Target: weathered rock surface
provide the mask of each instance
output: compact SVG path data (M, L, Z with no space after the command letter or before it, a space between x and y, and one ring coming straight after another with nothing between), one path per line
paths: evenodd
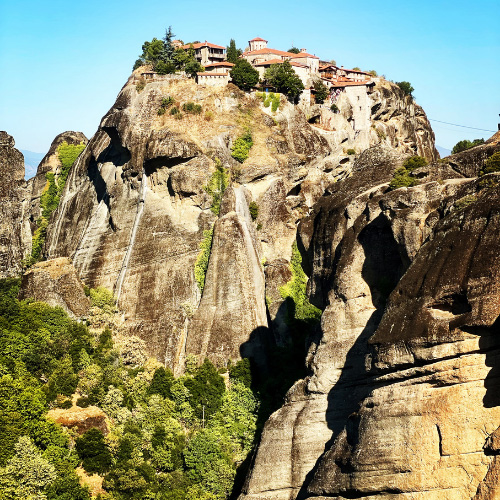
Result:
M263 350L259 330L264 336L268 326L265 299L265 282L259 244L249 211L249 195L242 186L226 190L221 211L221 216L215 224L210 260L206 278L206 283L200 303L189 326L186 347L186 352L197 355L203 360L206 356L223 366L229 359L234 361L244 357L258 359Z
M29 225L29 186L24 180L25 169L23 154L16 149L14 139L4 131L0 131L0 176L1 180L0 187L0 278L17 276L22 270L22 259L31 251L31 235Z
M494 498L499 490L495 433L499 423L498 378L495 368L500 346L497 337L500 310L497 245L500 217L500 195L497 173L480 180L465 178L464 173L443 169L439 173L453 178L433 182L434 173L424 169L421 185L387 192L387 183L399 161L392 151L377 147L360 156L350 178L339 183L337 189L321 199L301 225L300 240L309 264L311 301L325 308L322 318L322 338L309 354L310 375L289 391L285 405L268 420L242 498L277 499L306 498L449 499Z
M369 137L361 142L353 130L346 139L311 125L304 110L286 103L273 115L253 98L244 95L230 86L223 89L204 88L177 76L150 81L140 93L133 74L70 173L61 201L48 232L46 250L49 257L66 256L72 259L80 278L89 286L104 286L114 291L125 320L125 330L144 339L151 353L176 371L182 370L185 351L208 356L220 363L225 355L233 358L241 355L241 344L249 340L251 333L266 327L265 288L277 290L283 283L274 281L275 274L264 275L260 262L289 261L298 223L337 180L350 174L352 165L342 149L354 145L360 151ZM246 202L255 201L260 210L254 223L240 210L225 211L218 221L210 210L211 199L204 189L215 169L215 158L219 158L235 179L248 190ZM194 266L204 231L212 227L216 223L214 244L226 243L211 256L204 294L201 299L194 277ZM215 116L213 123L185 112L181 121L167 113L161 116L157 113L163 97L173 96L178 107L188 101L196 101ZM243 166L231 158L231 143L247 129L251 129L254 144ZM410 150L434 157L433 146L427 151L414 129L406 132L403 152ZM413 120L413 111L406 104L398 113L402 120ZM247 313L240 322L235 321L235 311L239 306ZM272 313L271 318L284 333L287 326ZM246 261L246 269L238 264L235 256ZM202 333L201 323L209 320L210 325ZM226 346L219 341L222 337L230 343ZM432 132L427 121L428 134L432 140ZM243 277L240 286L234 276ZM276 311L281 304L278 299L274 305Z
M40 198L47 184L46 173L52 173L58 175L61 171L62 165L57 154L57 148L64 142L70 144L77 145L82 143L87 144L88 140L84 134L80 132L71 131L67 131L57 135L52 142L48 152L41 161L38 166L36 176L32 179L31 202L31 221L33 225L41 215L40 204Z
M33 266L23 275L19 295L20 299L32 298L37 301L45 302L52 306L58 306L63 308L71 317L78 318L87 315L90 307L90 299L85 295L83 287L70 260L63 257L37 263Z

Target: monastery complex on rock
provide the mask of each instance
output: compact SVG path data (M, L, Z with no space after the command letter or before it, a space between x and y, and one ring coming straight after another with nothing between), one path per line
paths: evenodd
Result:
M349 87L357 87L356 92L353 88L350 93L363 94L369 93L376 80L371 74L364 71L339 67L327 61L322 61L316 56L307 52L303 47L299 53L295 53L269 48L267 40L258 37L248 41L248 46L241 56L249 62L259 73L259 78L263 79L265 71L273 65L288 61L303 83L305 88L301 96L301 101L310 101L314 92L313 83L315 79L320 79L330 90L330 95L325 104L333 104L338 96ZM227 61L226 48L206 41L182 45L182 43L176 40L173 45L187 50L194 47L196 60L204 67L205 71L198 73L196 79L198 84L210 86L225 86L231 81L230 72L234 64Z

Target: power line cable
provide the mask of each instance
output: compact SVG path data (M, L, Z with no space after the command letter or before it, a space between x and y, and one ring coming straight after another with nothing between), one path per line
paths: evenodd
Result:
M429 118L429 120L445 124L459 127L476 130L490 132L495 133L496 131L485 129L478 128L467 126L456 124L451 123Z

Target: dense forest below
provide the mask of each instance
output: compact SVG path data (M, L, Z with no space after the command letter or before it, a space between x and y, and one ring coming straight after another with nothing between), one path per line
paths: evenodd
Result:
M229 495L239 465L243 463L252 446L256 431L259 402L250 387L251 379L249 363L243 360L222 374L207 360L199 366L194 358L188 358L185 375L176 379L157 362L144 356L140 345L129 344L119 349L114 346L110 329L106 328L97 336L83 323L70 319L64 311L38 302L17 300L19 280L11 279L0 282L0 499L37 498L79 500L90 498L88 489L81 486L75 470L81 465L87 476L96 473L104 477L102 498L181 499L188 498L209 499L224 498ZM105 434L94 426L81 435L51 421L47 416L48 409L56 407L68 410L76 405L81 408L96 405L106 412L109 431ZM114 308L112 296L103 289L89 291L95 308L104 316Z

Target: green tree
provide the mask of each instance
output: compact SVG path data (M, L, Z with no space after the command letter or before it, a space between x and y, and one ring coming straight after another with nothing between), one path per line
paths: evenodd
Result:
M466 139L458 142L453 148L452 150L452 154L456 154L476 146L484 143L484 139L480 138L482 139L476 139L472 141Z
M158 394L166 398L171 398L171 394L170 389L174 380L171 370L160 367L154 373L151 383L148 388L148 394Z
M233 63L235 65L242 53L242 51L241 50L236 48L235 40L231 38L229 46L227 48L227 61Z
M321 104L325 101L329 94L329 91L327 87L323 83L320 79L315 79L313 83L313 85L315 92L315 97L316 103Z
M241 89L247 91L254 87L258 83L259 79L259 75L258 71L253 68L249 62L245 59L240 59L236 60L235 66L231 69L230 74L233 83Z
M78 455L82 461L83 468L89 473L102 473L108 471L111 465L111 455L104 441L104 437L101 431L95 428L92 428L86 432L79 438L76 441L76 448Z
M166 62L162 60L160 60L156 62L155 66L155 70L159 75L171 74L175 73L176 67L174 63L175 62L170 61Z
M185 462L188 469L188 476L195 482L200 484L205 491L215 494L220 498L226 498L230 492L235 472L231 464L230 458L223 450L220 443L220 437L217 432L211 429L205 429L194 437L189 443L184 453Z
M194 59L190 59L186 64L184 69L187 74L193 78L196 77L197 72L203 72L204 68L198 61Z
M187 51L181 48L177 48L179 49L176 49L173 56L173 60L176 68L180 70L183 70L185 66L190 60L194 59L194 55L192 56L190 55L189 50Z
M301 52L300 51L297 47L293 47L291 48L286 52L297 54Z
M163 39L163 49L161 55L161 59L166 63L172 63L172 65L174 61L174 57L175 48L172 43L175 36L172 31L172 27L170 26L166 30L165 35Z
M289 98L296 99L304 89L304 85L299 77L293 69L289 61L284 61L283 63L274 65L270 69L266 71L265 79L280 92L286 94Z
M250 360L248 358L244 358L238 361L235 365L231 365L229 368L229 373L230 379L243 384L250 389L252 380Z
M153 64L153 68L161 58L164 51L164 42L155 38L151 42L145 41L142 47L143 53L142 51L141 59L147 64Z
M46 460L28 436L21 436L15 447L15 454L9 462L1 475L0 486L8 499L33 499L44 498L43 492L46 487L56 479L56 472L54 466Z
M204 363L198 367L193 378L187 379L184 383L190 393L190 403L196 415L200 420L204 415L206 420L218 411L222 403L222 396L225 391L225 386L224 381L213 364L206 358Z
M404 81L400 81L402 82L396 82L396 84L403 92L406 96L412 96L413 91L415 90L413 86L409 83L411 82Z
M418 156L414 156L409 158L404 161L402 166L395 171L394 176L389 185L389 189L397 189L401 187L410 187L414 186L418 184L418 179L411 175L413 171L428 164L425 158Z

